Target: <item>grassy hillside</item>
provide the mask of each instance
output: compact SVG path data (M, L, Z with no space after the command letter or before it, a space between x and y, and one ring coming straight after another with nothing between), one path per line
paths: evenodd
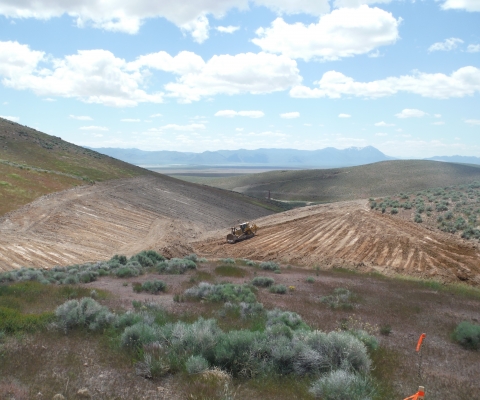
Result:
M472 182L480 179L480 166L418 160L396 160L382 162L355 167L292 171L275 171L224 178L195 178L196 182L221 188L233 190L252 196L264 198L270 189L272 199L320 202L330 202L391 195L401 192L409 192Z
M144 175L154 173L143 169L98 153L67 142L58 137L48 135L13 122L0 118L0 216L23 205L45 194L69 188L78 185L82 185L98 181Z

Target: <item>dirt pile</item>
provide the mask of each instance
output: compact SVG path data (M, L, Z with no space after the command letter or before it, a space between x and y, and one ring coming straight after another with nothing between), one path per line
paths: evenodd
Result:
M367 208L367 201L355 201L308 207L266 217L256 221L261 228L255 238L232 245L226 244L223 236L198 242L193 245L197 253L209 257L228 257L275 260L310 267L318 266L324 268L335 266L355 267L361 270L375 270L387 274L397 273L439 279L446 281L467 281L473 284L480 284L480 253L477 245L449 235L428 230L414 223L397 219L391 216L374 213Z
M7 270L23 266L46 267L106 259L117 253L130 254L149 248L158 250L168 256L183 255L193 251L189 244L191 240L196 239L204 232L221 228L226 229L240 219L253 219L268 215L270 211L247 202L240 195L187 183L160 175L156 177L142 177L110 181L86 187L81 187L45 196L0 219L0 270Z

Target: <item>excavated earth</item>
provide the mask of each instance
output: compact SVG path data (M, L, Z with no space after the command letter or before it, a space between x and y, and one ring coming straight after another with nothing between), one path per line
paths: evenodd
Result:
M255 219L272 213L268 210L244 201L241 195L188 183L160 175L156 177L143 177L115 180L77 188L44 196L0 219L0 271L18 268L22 266L47 267L108 259L115 254L131 255L144 249L155 249L169 257L184 255L194 252L189 242L205 232L220 228L227 229L242 218Z
M116 180L48 195L0 219L0 270L9 270L23 266L46 267L107 259L118 253L130 255L144 249L154 249L169 257L186 255L193 252L206 257L228 257L273 260L300 266L325 268L340 266L367 271L376 271L386 274L401 274L440 279L444 281L464 281L476 285L480 285L480 251L477 243L456 238L448 234L427 229L418 224L369 211L366 200L343 202L300 208L277 214L245 201L237 194L204 186L194 185L163 176ZM242 220L255 220L260 229L254 238L232 245L224 242L230 226Z

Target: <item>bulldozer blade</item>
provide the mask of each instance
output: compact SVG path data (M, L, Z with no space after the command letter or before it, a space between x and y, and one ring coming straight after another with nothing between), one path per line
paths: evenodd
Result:
M236 243L238 239L235 235L231 234L228 234L227 237L227 242L231 244L232 244Z

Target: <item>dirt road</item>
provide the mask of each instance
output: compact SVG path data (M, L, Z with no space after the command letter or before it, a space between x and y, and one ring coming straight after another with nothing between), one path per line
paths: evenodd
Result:
M371 212L366 206L368 201L354 201L307 207L265 217L256 221L261 228L255 238L232 245L226 244L223 237L213 238L195 243L194 247L197 253L211 257L224 257L249 258L257 260L274 260L310 267L319 266L323 268L334 266L356 267L360 270L374 270L387 274L397 273L453 281L463 280L475 284L480 284L480 253L478 247L471 242L459 240L450 235L430 231L417 224L396 219L390 216Z
M222 228L226 229L240 219L254 219L270 214L268 210L244 201L236 194L191 184L164 176L154 177L142 177L110 181L86 187L81 187L45 196L0 219L0 270L8 270L22 266L45 267L106 259L117 253L132 254L146 248L157 249L167 256L184 255L193 251L188 243L206 231Z

